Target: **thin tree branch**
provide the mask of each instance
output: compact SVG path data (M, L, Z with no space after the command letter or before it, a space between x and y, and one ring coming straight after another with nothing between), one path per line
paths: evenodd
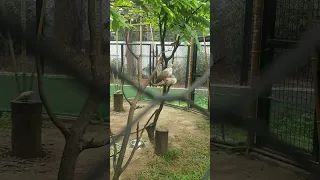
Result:
M43 76L41 71L40 73L40 58L39 51L35 54L36 66L38 85L38 89L40 97L41 100L46 110L48 115L53 123L61 132L64 136L65 138L69 136L70 135L70 131L66 124L59 120L52 111L46 98L45 97L43 89ZM38 47L38 51L40 48L39 44L42 32L42 30L44 18L46 0L43 0L43 6L41 12L37 36Z
M118 153L117 149L116 145L117 147L116 143L113 143L114 150L113 155L113 168L115 172L116 167L117 157L117 151ZM111 132L111 137L113 141L114 139L113 134Z
M142 137L144 131L148 125L150 121L157 111L155 111L148 120L147 122L141 130L140 135L139 134L139 122L137 123L136 134L136 142L134 147L130 155L130 156L125 164L121 170L122 172L127 168L131 161L133 157L135 152L138 148L138 144Z
M139 60L139 58L132 50L129 46L128 41L129 36L130 34L128 30L127 35L125 39L125 42L127 47L129 51L134 57L136 60Z
M82 146L81 151L83 151L87 149L98 148L108 145L110 145L110 141L109 137L107 140L98 141L94 141L94 138L90 139L92 140L82 142Z

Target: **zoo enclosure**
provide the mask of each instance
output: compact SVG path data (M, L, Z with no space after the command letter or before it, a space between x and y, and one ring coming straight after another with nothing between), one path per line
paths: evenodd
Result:
M311 60L308 64L301 64L295 75L287 78L278 84L273 84L263 97L258 98L257 116L258 120L266 122L269 134L284 142L289 144L311 160L315 162L319 162L319 144L315 112L314 83L312 72ZM224 49L238 48L242 50L231 53L231 57L226 59L227 63L238 68L236 81L223 83L225 85L216 85L214 82L220 77L224 78L225 76L211 70L210 86L211 90L211 106L218 105L228 98L243 92L248 88L250 76L251 64L250 60L251 49L252 35L252 30L253 0L246 1L242 0L234 0L230 1L215 1L214 16L217 23L216 27L223 29L224 34L220 41L215 42L224 45ZM288 1L284 0L265 0L264 5L262 33L262 44L260 56L260 71L267 67L272 60L281 58L283 53L289 50L293 44L297 42L304 31L313 26L319 26L320 6L320 0L301 1L299 0ZM212 134L214 141L234 146L246 144L248 132L221 124L215 124L212 128ZM269 152L275 149L270 142L259 137L257 137L255 146ZM219 50L212 49L215 55L224 51L220 49ZM238 45L235 47L229 45L233 42ZM241 36L235 37L235 34L239 34L239 26ZM240 57L239 62L235 57L235 56ZM284 156L279 151L277 155ZM217 46L212 44L212 48ZM312 19L309 18L312 13ZM217 60L218 56L213 59ZM210 117L214 118L214 114Z
M192 61L191 65L189 64L190 52L190 45L185 46L181 45L175 53L172 60L171 59L169 63L173 61L174 65L173 72L178 81L175 85L173 85L169 93L181 93L188 89L188 82L194 83L198 77L202 76L206 70L207 66L207 61L210 57L209 53L210 47L209 39L207 36L206 45L204 47L204 43L200 42L200 46L199 51L195 44L194 51L191 55L192 56ZM116 44L113 40L110 44L110 52L111 66L116 67L120 72L123 65L124 70L124 74L128 75L133 79L137 79L137 61L131 58L128 54L127 49L127 45L122 41L118 41L118 49ZM155 43L155 53L152 49L152 42L148 42L144 41L142 44L142 80L148 78L152 73L155 69L156 59L157 59L156 55L159 54L161 47L159 43ZM205 109L209 108L208 107L208 87L205 82L199 89L197 89L191 93L191 99L198 105ZM127 97L132 98L135 96L136 90L125 85L125 92ZM139 54L139 43L133 42L134 43L127 43L135 54ZM115 87L111 87L121 82L112 74L111 80L112 86L111 84L110 94L115 91ZM155 87L147 87L147 90L153 91L153 93L159 93L161 92L160 88ZM166 43L166 50L168 55L172 53L172 46L168 43ZM179 101L170 104L187 107L187 104ZM191 77L189 80L189 68L192 68ZM132 67L133 65L134 72L130 74L128 73ZM203 41L203 39L199 37L199 41ZM143 99L150 100L145 97L143 95ZM207 59L204 57L206 52ZM203 50L206 46L206 51Z
M88 1L75 1L76 5L71 7L68 1L59 2L52 0L47 0L46 3L44 23L44 30L43 35L44 39L48 39L62 35L56 33L57 29L62 29L64 32L73 28L72 33L67 34L66 39L72 39L72 43L67 43L65 47L66 53L71 52L76 52L76 57L72 57L71 61L77 62L83 69L88 70L90 66L90 61L88 55L90 36L88 22ZM26 55L22 54L22 40L12 37L14 50L16 57L17 67L14 67L8 44L8 37L2 33L0 44L0 82L4 88L0 88L0 112L11 112L10 104L11 100L17 97L17 86L15 82L15 78L14 71L18 72L19 79L22 86L28 86L31 79L31 74L35 72L35 62L33 54L30 53L30 48L26 44ZM46 64L46 59L44 59L44 89L50 105L54 113L65 116L78 116L88 94L83 86L75 79L68 74L63 74L56 69L52 68ZM14 20L24 26L26 32L36 33L36 25L39 20L42 1L34 0L26 2L26 12L23 18L21 11L21 1L15 0L6 0L5 5L8 11L8 15ZM106 10L109 6L107 0L101 0L102 35L103 39L102 46L102 57L105 57L108 51L106 43L109 43L107 25L109 19L109 15ZM109 102L104 102L100 107L98 114L105 119L109 118ZM67 27L60 23L59 19L63 13L55 13L55 11L60 12L69 13L69 23ZM34 77L31 90L37 91L37 81ZM70 9L58 11L58 8L63 8L69 6ZM100 70L104 67L96 67ZM0 117L6 119L10 117Z

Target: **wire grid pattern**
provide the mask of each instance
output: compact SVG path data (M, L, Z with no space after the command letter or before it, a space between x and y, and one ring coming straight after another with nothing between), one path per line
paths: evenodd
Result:
M169 93L178 93L186 91L186 88L188 84L188 75L187 73L189 69L188 62L189 53L190 47L181 45L175 53L173 57L174 67L173 73L178 80L178 83L172 86ZM117 71L121 71L121 64L124 63L124 73L132 78L136 80L137 76L137 61L131 56L130 52L127 52L127 47L125 43L121 42L118 45L118 49L116 43L110 43L110 54L111 64L113 67L117 67ZM147 42L142 42L142 65L143 79L147 79L151 74L154 69L156 57L153 57L152 49L152 44ZM194 102L199 105L205 109L208 109L208 98L207 83L203 83L200 88L195 90L195 95ZM206 60L204 54L204 47L202 44L195 60L196 71L191 73L197 78L199 78L195 76L201 76L206 70ZM124 86L125 95L129 98L134 98L136 91L128 86ZM135 54L139 55L140 49L140 43L130 43L130 47ZM134 75L130 74L128 69L129 67L127 57L132 58L130 61L135 64L133 68L134 71ZM113 74L111 74L111 84L121 84L120 79ZM147 89L154 92L158 94L162 92L162 88L152 87L147 87ZM177 102L172 102L169 104L175 105L186 108L187 104L178 100ZM210 58L210 46L207 42L206 48L207 58ZM167 47L168 52L171 52L172 47L168 46ZM147 98L149 97L142 96L142 99L147 100L151 100ZM160 52L160 47L158 43L157 46L158 52ZM114 91L112 90L116 87L112 87L111 89L110 96ZM118 50L118 59L117 57L117 48ZM168 62L171 63L172 61Z
M215 55L221 56L219 57L226 56L223 62L216 65L213 69L211 75L214 79L213 83L220 84L227 84L238 85L240 82L240 78L241 70L240 65L242 61L242 48L244 32L245 16L245 0L213 0L211 1L213 8L212 17L214 22L217 23L213 26L213 34L210 35L213 37L212 46L217 48Z
M92 84L90 77L90 73L86 72L84 68L80 66L80 68L76 62L73 62L72 56L77 56L76 52L72 52L72 51L65 53L65 50L63 46L61 46L61 42L50 41L50 39L48 40L42 41L41 47L46 60L48 66L52 66L53 69L55 69L61 73L67 73L76 77L84 88L95 86L91 89L98 91L95 93L105 100L109 100L109 93L105 93L109 91L109 78L103 78L99 84ZM142 92L151 99L152 99L152 103L141 113L137 115L132 123L129 123L127 127L123 129L124 130L114 137L110 145L112 146L115 142L119 140L124 132L128 130L130 131L133 125L139 121L142 116L153 107L160 103L164 101L185 101L204 114L209 116L208 111L204 110L200 107L192 102L188 97L188 95L202 84L205 83L209 75L207 70L191 87L181 94L171 95L169 94L164 96L160 95L155 95L147 91ZM18 38L22 39L22 38L26 39L29 44L34 48L40 45L34 43L35 39L35 34L29 34L27 33L23 34L20 30L20 26L9 20L8 17L1 17L1 22L4 22L5 26L17 31L11 33ZM114 68L111 67L113 73L117 76L136 88L141 88L136 86L135 82L133 81L127 76L118 71L118 67ZM103 71L105 72L102 76L106 75L104 74L110 75L108 71ZM105 170L102 172L97 173L105 173L105 171L109 169L102 168ZM107 157L107 161L109 165L109 157ZM106 58L110 60L110 55ZM105 38L109 41L109 37ZM78 86L79 89L82 86ZM89 177L88 179L93 179Z
M262 76L260 81L253 85L252 91L245 94L241 99L237 98L230 99L232 100L227 102L227 106L220 108L220 115L215 113L215 117L221 118L224 112L229 115L224 114L225 117L229 117L227 122L231 123L237 121L233 115L234 107L232 104L235 103L236 107L241 108L243 107L238 107L240 104L244 106L248 104L252 99L256 99L259 94L263 91L266 86L271 83L272 84L283 78L289 72L296 68L298 61L301 61L301 57L305 56L310 47L315 45L316 41L320 39L318 31L320 29L315 29L309 32L303 39L304 41L300 42L298 48L293 51L289 53L285 54L285 58L281 62L277 61L273 67ZM144 110L146 111L150 110L150 108L154 106L159 102L163 101L182 100L186 101L192 104L194 104L186 98L186 94L182 95L177 95L155 96L145 91L143 92L155 101L148 107ZM63 59L52 58L53 64L56 68L61 67L67 68L69 70L74 70L64 61L60 61ZM304 163L307 161L302 158L303 157L296 154L291 149L282 148L283 151L286 152L299 162ZM210 72L206 72L187 92L188 94L202 83L205 82ZM137 122L144 113L140 113L130 125L121 132L113 142L115 142L125 130L130 130L133 124ZM58 49L46 49L46 55L57 55L58 58L62 55L56 50ZM124 79L129 82L134 86L134 82L130 81L130 79L122 74L118 74L120 78ZM82 79L84 74L79 73L76 75L81 82L85 83L86 81ZM103 97L102 92L104 92L106 88L96 88L97 92ZM28 38L29 42L34 41L30 36L24 36L24 38ZM195 105L194 107L199 108L199 112L202 109ZM118 71L114 68L113 71L115 73ZM261 130L257 129L258 132L262 132ZM21 34L20 32L15 35ZM280 148L281 143L279 143ZM207 114L207 112L203 112Z
M317 144L314 144L314 131L315 109L314 92L311 62L303 63L293 76L287 78L278 84L274 84L271 93L271 100L269 122L269 129L271 133L279 139L311 154ZM298 1L278 0L276 8L275 34L275 38L281 40L295 40L300 39L301 35L308 29L308 1ZM311 0L314 19L313 24L318 25L317 21L320 13L319 1ZM288 49L278 48L274 48L274 59L281 59L282 54L288 51ZM307 62L307 56L305 58Z
M232 98L236 97L239 93L243 92L243 88L238 86L240 83L242 56L243 51L242 48L243 43L246 5L244 0L231 0L227 1L219 0L212 0L212 5L213 3L211 14L213 20L212 22L211 45L213 53L213 59L217 60L224 57L226 58L211 68L210 77L210 91L211 95L210 100L211 106L215 106L223 104ZM247 132L240 129L229 126L225 124L217 124L211 123L211 135L215 140L224 144L233 145L244 144L247 136Z
M128 48L126 44L124 43L118 43L118 47L116 43L111 43L110 46L110 61L112 66L117 67L118 71L122 71L121 69L123 63L124 72L125 74L130 76L133 78L137 78L138 76L138 68L137 70L138 65L137 61L130 53L127 49ZM151 75L151 70L153 59L152 55L151 44L143 42L142 45L142 78L145 79ZM140 56L140 44L138 43L130 43L129 46L136 55ZM116 75L114 78L117 79ZM117 52L118 49L118 54Z

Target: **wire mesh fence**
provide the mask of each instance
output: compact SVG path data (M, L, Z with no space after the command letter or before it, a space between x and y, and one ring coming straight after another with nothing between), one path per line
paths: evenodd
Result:
M243 107L238 106L245 106L253 99L257 98L258 94L265 89L266 85L273 84L279 79L276 78L282 79L286 74L286 73L296 68L297 62L302 60L301 57L305 56L310 46L315 46L315 40L319 39L318 29L313 30L306 38L300 45L297 50L293 51L286 55L284 59L275 64L275 69L271 69L268 74L264 74L259 82L247 93L239 93L239 88L235 89L236 93L229 92L229 94L235 94L235 96L226 96L216 101L219 104L210 105L210 107L221 107L214 116L214 120L220 118L227 119L226 122L233 122L238 121L239 116L233 114L234 110L243 110ZM48 56L48 65L52 65L53 69L60 69L60 71L66 69L74 72L75 67L69 66L64 58L68 58L58 49L53 48L49 49L46 45L45 47L46 56ZM196 105L185 96L185 94L181 95L177 95L157 96L144 91L145 95L149 97L155 101L148 107L144 109L147 111L158 102L164 101L182 100L194 105L194 107L200 111L202 111L200 107ZM209 74L207 71L203 76L196 81L185 93L189 93L205 82ZM307 160L299 154L294 154L291 148L282 148L283 152L287 152L293 158L302 163L306 163ZM106 95L104 93L109 90L104 89L109 86L105 84L100 86L98 84L96 90L104 99ZM112 71L121 78L125 80L133 86L134 82L130 80L127 76L117 73L117 67ZM78 81L83 83L88 81L85 73L78 73L76 76ZM133 124L137 122L143 113L139 114L132 123L120 133L121 134L126 130L131 128ZM22 37L31 43L35 40L34 36L28 34ZM21 31L14 34L19 40L19 33L21 36ZM260 135L266 136L265 134L260 131ZM308 101L308 97L302 97ZM15 29L18 30L19 28L15 27L11 29ZM76 67L78 71L82 68ZM306 117L311 115L306 113ZM244 95L242 98L239 94ZM274 89L279 91L282 89ZM210 102L214 102L213 98ZM283 143L278 143L279 146ZM246 89L240 89L242 90L246 91ZM236 96L241 98L234 98ZM232 106L234 102L235 106ZM300 108L299 111L303 111ZM203 112L207 114L209 112ZM270 138L270 144L272 139ZM8 26L10 26L9 22ZM259 132L258 127L257 130Z
M299 155L303 154L307 154L308 158L317 161L319 156L317 131L316 124L317 120L315 114L315 85L313 70L313 64L309 57L316 57L316 55L306 53L298 57L300 61L292 71L292 73L279 83L272 83L272 86L266 89L264 93L258 98L257 112L258 116L258 122L266 125L266 129L269 135L284 143L289 144L288 148L297 150ZM319 11L319 1L292 1L280 0L278 1L265 1L264 6L262 33L262 46L260 60L260 70L263 76L267 69L272 67L270 64L277 61L280 63L286 61L287 53L292 53L292 48L298 42L305 31L313 27L318 27ZM220 106L238 97L245 92L250 90L250 86L237 86L230 83L225 83L228 85L214 85L218 72L213 73L216 69L211 69L211 106L215 107ZM212 129L211 135L214 141L234 146L246 144L249 132L240 128L231 127L222 122L222 124L211 123ZM240 6L233 11L239 11L243 10L241 7L252 8L250 9L243 9L247 12L243 13L241 17L246 21L241 23L252 26L252 18L247 18L248 11L251 12L254 5L252 1L248 1L244 4L239 1L234 1L226 2L217 0L217 4L213 9L217 11L215 15L217 20L224 19L230 11L230 8L222 9L230 4L236 6ZM265 147L278 150L268 139L257 137L257 144L261 147ZM242 71L239 79L250 79L250 67L251 63L247 59L247 72ZM245 67L245 63L246 59L242 59L243 64L238 65L238 67ZM242 55L250 51L245 50L243 45ZM227 38L225 38L219 43L224 44ZM242 30L251 29L251 27L243 27ZM244 73L248 74L248 78L243 78ZM243 39L248 38L244 32ZM219 42L216 38L211 40L214 41ZM247 115L248 110L243 110ZM217 47L213 43L211 47ZM217 52L224 52L221 49ZM243 57L251 58L248 55ZM252 85L249 81L246 84ZM212 49L215 54L215 49ZM235 66L237 65L234 61Z
M248 49L244 49L244 44L247 43L245 40L246 31L252 32L250 30L245 28L246 22L252 19L246 19L246 0L235 0L227 1L213 0L212 3L213 4L211 12L212 20L211 44L213 55L213 61L218 61L224 59L211 68L210 75L210 93L211 95L210 100L211 106L218 106L229 100L231 98L235 97L244 92L248 88L240 87L242 79L248 79L249 71L248 56L244 58L243 54L249 52ZM222 143L237 145L235 144L244 144L247 136L247 132L224 124L215 124L211 123L211 128L212 130L211 135L218 141Z
M270 94L269 117L267 118L269 122L269 131L277 138L311 155L318 156L316 150L318 145L318 141L315 135L316 132L315 119L314 79L312 69L312 61L310 61L311 54L304 57L305 62L300 64L300 66L292 76L288 77L280 83L274 84ZM280 0L275 4L270 12L274 14L274 32L271 38L271 43L267 46L273 50L271 52L274 60L275 58L282 59L282 54L290 49L293 43L288 43L289 41L296 42L306 30L313 26L319 26L315 23L320 11L317 1L288 1ZM311 16L308 15L312 12Z

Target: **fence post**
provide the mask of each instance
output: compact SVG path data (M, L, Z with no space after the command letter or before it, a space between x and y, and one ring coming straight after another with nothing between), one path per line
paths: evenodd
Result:
M152 50L152 46L153 45L149 44L150 49L149 47L150 51L149 52L149 74L151 77L152 71L152 52L151 48Z
M258 80L259 76L260 67L261 45L261 41L262 27L262 23L264 8L264 0L256 0L254 5L253 12L253 27L251 57L251 61L250 78L250 85L256 81ZM249 115L250 123L253 124L257 123L257 113L258 101L254 99L249 107ZM256 135L255 130L251 127L248 131L248 135L247 140L248 150L253 147L255 143ZM250 126L253 127L255 126Z
M262 32L262 39L261 37L262 42L261 47L262 51L260 55L260 70L261 70L269 64L273 60L274 54L274 49L268 45L268 40L269 38L274 36L275 27L276 15L276 8L277 2L276 0L272 1L265 0L264 4L264 8ZM266 132L269 132L268 127L269 129L269 118L271 102L269 98L269 97L272 93L272 85L271 83L269 88L265 90L264 94L262 94L262 96L258 98L257 117L264 125L265 123ZM265 144L266 142L260 136L256 136L256 145L258 146L262 146L264 142Z
M188 79L189 69L189 65L190 51L190 45L188 45L187 53L188 51L187 55L187 59L186 70L186 75L185 78L186 76L185 81L185 88L188 88Z
M243 40L243 50L242 57L241 68L240 85L248 85L248 76L250 57L251 43L247 43L249 42L253 42L251 41L252 29L252 24L253 4L253 0L248 0L246 1L245 14L244 35Z
M192 65L191 78L191 85L195 82L197 75L198 75L196 70L197 64L197 48L198 48L196 44L194 44L193 51ZM191 93L190 99L194 102L195 100L195 91L194 89ZM192 104L190 107L192 108Z
M315 157L315 161L319 161L319 149L320 151L319 142L320 136L319 132L320 120L320 100L319 93L320 87L319 89L320 83L320 74L319 59L319 55L320 51L319 50L315 51L315 49L312 49L311 52L310 57L309 57L312 62L312 72L314 80L314 87L315 107L315 113L313 137L313 152L312 152ZM308 6L308 29L312 29L313 27L313 23L314 19L312 10L313 10L312 4L311 0L308 0L307 4Z

